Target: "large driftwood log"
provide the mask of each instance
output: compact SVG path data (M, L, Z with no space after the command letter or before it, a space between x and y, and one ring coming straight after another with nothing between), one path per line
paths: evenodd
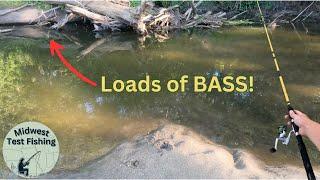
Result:
M111 20L109 17L105 16L89 11L86 9L76 6L68 4L66 4L67 9L74 13L79 14L81 16L82 16L86 17L95 21L95 22L106 23Z
M92 1L80 0L76 1L72 0L47 0L46 2L53 4L68 4L84 8L96 13L118 20L123 23L130 25L133 23L136 23L136 19L132 16L134 12L134 8L128 7L130 6L125 6L118 4L114 3L111 1Z
M46 2L53 4L62 4L68 6L71 11L77 14L79 14L92 20L95 26L95 30L111 29L112 31L121 29L124 25L128 27L131 27L136 30L140 33L145 30L141 30L138 24L139 19L136 16L136 9L129 7L129 2L127 5L123 5L124 3L119 4L112 1L92 1L80 0L76 1L72 0L47 0ZM101 22L102 19L110 20ZM105 16L103 19L101 16Z
M50 22L58 22L67 15L67 13L59 7L55 7L46 11L43 11L35 7L29 5L25 5L18 8L2 10L2 12L0 12L0 25L17 24L17 25L34 24L38 24L42 25L47 24Z
M70 4L66 4L66 6L67 10L79 15L80 16L88 18L93 22L95 26L94 26L96 31L108 29L111 29L112 31L117 30L119 30L120 27L122 27L122 23L117 20L95 13L92 12L80 7L71 5Z
M0 16L2 16L9 13L17 11L26 7L30 5L27 4L13 9L8 9L0 10Z
M11 11L9 10L4 13L5 12L1 13L4 15L0 15L0 25L15 24L33 24L37 22L35 20L41 15L42 11L34 7L28 6L24 6L24 7L17 10Z

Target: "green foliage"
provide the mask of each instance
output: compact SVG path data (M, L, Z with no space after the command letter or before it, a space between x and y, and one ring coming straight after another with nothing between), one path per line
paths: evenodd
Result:
M247 10L253 10L257 8L257 4L256 1L247 1L243 2L240 2L238 6L238 10L244 11ZM261 8L266 9L272 9L275 5L275 3L274 2L266 1L262 1L264 2L259 2L259 3L261 7Z
M0 113L1 115L0 120L0 124L5 123L6 126L11 120L15 119L16 112L20 112L24 111L30 107L27 103L24 102L23 93L24 95L23 89L24 71L25 67L33 64L31 57L19 50L14 51L16 52L11 52L7 54L3 53L0 54L0 93L1 91L0 98Z
M184 2L182 1L160 1L163 7L168 7L176 5L180 5Z
M261 4L261 5L264 9L268 9L269 10L274 8L275 6L274 2L267 1L263 1Z
M0 7L3 8L8 8L13 7L20 6L27 3L23 2L24 1L0 1Z
M10 8L17 7L27 4L35 5L35 6L44 10L50 9L53 6L43 1L39 1L25 0L4 0L2 1L0 0L0 7L3 8Z
M205 1L200 5L200 9L201 8L209 10L214 9L219 9L225 11L231 11L236 10L241 11L252 10L256 10L257 8L257 6L256 1ZM276 2L265 1L261 1L260 4L261 8L266 9L271 9L275 7L277 5ZM177 3L182 1L173 1L173 2ZM172 1L169 1L165 3L171 3Z
M39 1L30 1L30 4L33 4L38 7L42 9L47 10L53 7L52 6L52 5L49 4L45 2Z
M136 7L140 5L141 3L141 1L139 0L130 0L130 6L132 7Z
M239 6L238 7L239 10L243 11L252 9L256 9L257 7L257 3L254 1L247 1L245 2L240 2Z

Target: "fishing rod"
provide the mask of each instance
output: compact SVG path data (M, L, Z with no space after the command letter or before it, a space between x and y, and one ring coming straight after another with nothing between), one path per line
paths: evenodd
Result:
M42 151L38 151L30 157L26 162L26 164L29 163L30 160L36 155Z
M297 141L298 147L303 161L304 167L306 171L308 179L311 180L316 180L313 170L307 151L301 135L299 133L299 128L294 122L291 116L290 115L292 131L289 132L289 136L287 138L286 135L286 126L280 126L279 129L279 136L280 137L276 138L275 147L271 149L271 153L276 152L277 144L278 140L281 140L283 144L287 144L289 143L290 135L291 132L295 134ZM283 78L281 74L279 65L277 61L276 55L274 50L272 44L266 25L258 0L256 0L262 22L264 27L265 32L269 45L274 62L279 79L282 90L284 97L284 99L287 105L288 111L294 110L295 109L291 106L289 98Z

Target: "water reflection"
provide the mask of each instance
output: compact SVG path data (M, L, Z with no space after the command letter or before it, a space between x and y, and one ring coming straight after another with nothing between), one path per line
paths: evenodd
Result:
M62 154L57 169L72 169L104 154L119 143L138 134L145 133L154 128L165 119L188 126L218 143L233 147L239 147L249 149L266 161L274 161L294 159L299 163L299 155L294 142L289 145L288 150L281 150L275 155L270 155L268 151L277 132L276 128L283 122L282 118L286 108L283 104L281 90L274 72L273 63L265 39L262 28L238 28L224 29L219 32L205 31L196 31L191 34L182 32L173 34L172 38L162 43L146 40L142 49L139 45L138 37L132 34L124 34L102 37L96 41L93 35L76 31L73 35L78 37L75 42L70 40L75 38L61 38L60 42L67 47L63 53L82 73L99 82L102 74L113 80L118 79L126 80L131 79L139 80L147 75L165 82L169 79L177 79L186 73L190 78L194 75L215 76L222 78L226 75L254 76L254 92L235 93L192 93L190 83L185 93L168 93L164 91L157 93L122 93L102 94L99 88L92 88L75 78L57 59L50 56L46 39L28 41L6 38L7 44L0 44L1 70L0 98L1 124L3 128L0 132L3 138L7 130L19 122L33 119L42 121L54 130L61 142ZM301 33L300 37L305 40L304 46L309 50L301 49L294 31L278 27L273 33L274 41L291 98L296 107L305 111L312 117L320 119L319 114L320 107L319 96L320 81L313 75L319 71L319 50L320 36L314 32L312 36ZM307 142L310 147L310 156L314 161L318 158L317 150Z

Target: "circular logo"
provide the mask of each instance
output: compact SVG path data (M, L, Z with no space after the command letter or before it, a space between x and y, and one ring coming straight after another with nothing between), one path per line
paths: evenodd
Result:
M6 163L9 168L17 175L26 178L36 177L43 174L47 173L52 170L56 163L58 159L59 153L59 144L57 139L55 135L52 130L43 124L38 122L24 122L12 128L6 136L3 145L3 156Z

